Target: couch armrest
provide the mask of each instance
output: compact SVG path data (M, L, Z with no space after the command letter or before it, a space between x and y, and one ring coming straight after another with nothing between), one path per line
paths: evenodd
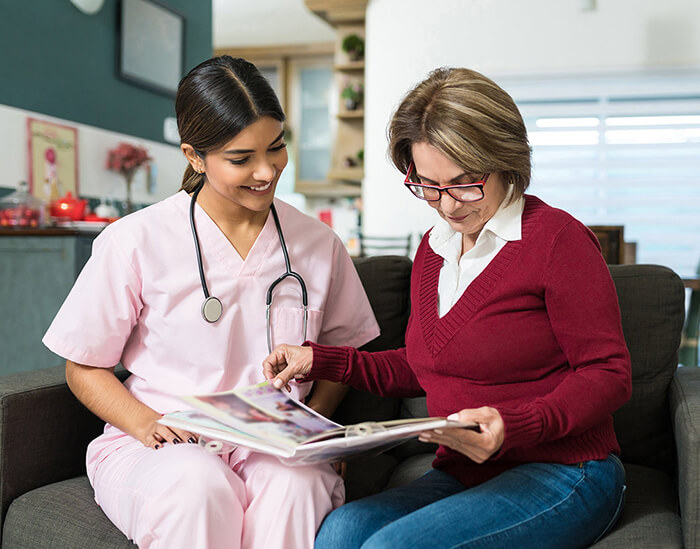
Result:
M4 521L10 503L19 496L35 488L66 479L85 474L85 452L87 444L102 431L104 423L85 408L73 395L66 384L63 365L52 368L11 375L0 378L0 520Z
M682 529L685 547L700 547L700 387L700 367L682 367L677 370L670 386L670 406L677 452L678 474L678 489L680 504Z

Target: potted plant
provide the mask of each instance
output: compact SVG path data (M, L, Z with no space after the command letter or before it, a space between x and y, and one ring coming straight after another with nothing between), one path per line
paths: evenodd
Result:
M134 176L137 170L141 167L147 165L151 160L145 147L133 145L129 143L121 143L116 147L108 151L108 155L106 165L106 169L119 173L124 177L126 184L126 214L131 213L133 209L131 194L131 187Z
M342 42L342 50L347 53L351 61L356 61L364 58L364 50L365 44L363 39L358 35L353 33L345 36Z
M341 92L341 96L345 101L345 106L347 110L356 110L360 105L362 103L364 91L362 83L347 83Z

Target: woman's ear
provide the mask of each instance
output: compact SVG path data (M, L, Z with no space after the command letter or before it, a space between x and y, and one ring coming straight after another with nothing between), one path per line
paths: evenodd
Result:
M193 147L189 144L183 143L180 148L188 161L195 172L200 173L204 173L205 171L204 161L202 157L199 156Z

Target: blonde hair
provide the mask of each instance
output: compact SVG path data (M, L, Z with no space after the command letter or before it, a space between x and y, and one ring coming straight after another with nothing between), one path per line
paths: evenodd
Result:
M388 129L389 155L392 162L402 173L406 173L412 160L412 144L417 143L428 143L443 153L453 162L469 173L500 173L504 183L514 185L511 200L522 196L529 185L531 174L531 152L523 119L512 98L494 82L477 72L462 68L438 68L406 94L393 116Z

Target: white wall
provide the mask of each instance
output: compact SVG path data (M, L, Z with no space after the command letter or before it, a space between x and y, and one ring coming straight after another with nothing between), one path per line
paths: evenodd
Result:
M592 0L595 10L583 11L589 0L369 0L366 22L365 179L363 186L363 230L368 234L401 234L423 232L434 223L434 213L428 206L411 197L402 185L403 176L391 167L386 157L386 129L392 113L402 96L437 66L464 66L477 70L498 81L512 75L547 75L581 73L607 73L676 67L700 68L700 2L692 0Z
M0 164L2 168L0 179L0 187L14 188L20 180L28 181L27 117L56 122L77 128L78 146L78 183L80 196L97 198L108 197L121 201L126 199L126 187L122 176L105 168L107 151L123 141L144 146L154 160L156 183L152 194L146 191L145 173L142 169L137 173L132 186L132 199L134 203L153 203L176 192L179 188L186 162L178 147L113 132L16 108L0 105Z

